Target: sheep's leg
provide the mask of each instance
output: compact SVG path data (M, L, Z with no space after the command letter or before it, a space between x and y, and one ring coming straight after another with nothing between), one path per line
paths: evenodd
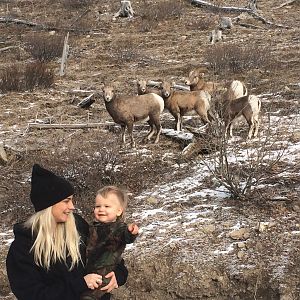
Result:
M247 119L248 124L249 126L249 130L247 140L250 140L252 137L253 132L255 124L253 117L253 116L249 119Z
M121 135L122 143L125 144L125 139L126 141L125 135L126 125L121 125Z
M226 119L225 122L225 138L227 138L228 132L231 139L233 137L232 132L232 124L233 120L230 121L230 119Z
M254 135L252 136L257 137L259 128L259 120L257 115L257 118L255 120L255 128Z
M228 130L229 130L229 135L232 139L233 135L233 122L234 121L230 122Z
M129 123L128 125L127 123L128 132L130 136L131 142L131 147L133 148L137 147L136 146L133 135L133 123Z
M211 110L208 110L208 118L210 122L213 121L215 121L215 117L213 113L212 114Z
M175 129L176 131L180 131L181 126L180 122L181 124L180 120L181 116L180 118L180 113L177 113L173 115L175 119L176 124Z
M154 142L155 144L159 142L160 135L162 130L161 124L159 118L159 116L157 120L154 120L154 122L156 129L157 132L156 137Z
M154 142L155 144L159 142L159 140L162 129L161 125L157 126L156 125L157 132L156 137Z
M179 120L180 118L180 131L182 131L183 127L183 117L181 114Z
M210 123L210 121L208 117L207 110L206 112L203 108L202 110L201 107L198 107L195 109L197 113L200 117L203 123L205 124Z
M152 121L148 121L149 127L150 125L150 130L146 137L144 138L147 139L149 142L150 140L154 134L155 132L154 125Z
M251 124L250 128L249 129L247 140L250 140L252 137L253 130L254 128L254 124Z

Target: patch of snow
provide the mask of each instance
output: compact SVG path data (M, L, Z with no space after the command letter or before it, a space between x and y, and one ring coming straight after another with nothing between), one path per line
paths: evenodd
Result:
M227 250L215 250L213 253L213 254L219 256L217 255L222 255L232 253L230 252L234 251L235 247L234 245L237 243L232 243L225 249Z

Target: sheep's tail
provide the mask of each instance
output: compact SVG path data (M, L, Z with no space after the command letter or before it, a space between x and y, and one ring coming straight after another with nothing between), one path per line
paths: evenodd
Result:
M258 110L260 113L261 107L261 101L258 97Z

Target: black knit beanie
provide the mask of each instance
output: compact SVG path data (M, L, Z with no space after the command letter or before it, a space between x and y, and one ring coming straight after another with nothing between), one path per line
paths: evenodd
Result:
M40 211L49 207L61 201L74 194L74 189L72 185L65 179L56 175L50 171L43 168L39 164L34 164L32 170L31 185L31 189L30 198L36 212Z

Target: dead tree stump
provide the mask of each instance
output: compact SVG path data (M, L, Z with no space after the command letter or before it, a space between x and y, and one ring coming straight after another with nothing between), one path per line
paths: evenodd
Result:
M127 17L132 18L134 14L134 12L131 5L131 2L127 0L122 0L121 3L121 7L118 12L113 16L116 17Z
M223 39L222 30L218 28L217 28L213 30L212 30L209 35L209 41L211 44L215 44L217 42L223 41Z
M248 8L254 11L258 10L257 9L257 1L255 0L249 0L248 3Z

